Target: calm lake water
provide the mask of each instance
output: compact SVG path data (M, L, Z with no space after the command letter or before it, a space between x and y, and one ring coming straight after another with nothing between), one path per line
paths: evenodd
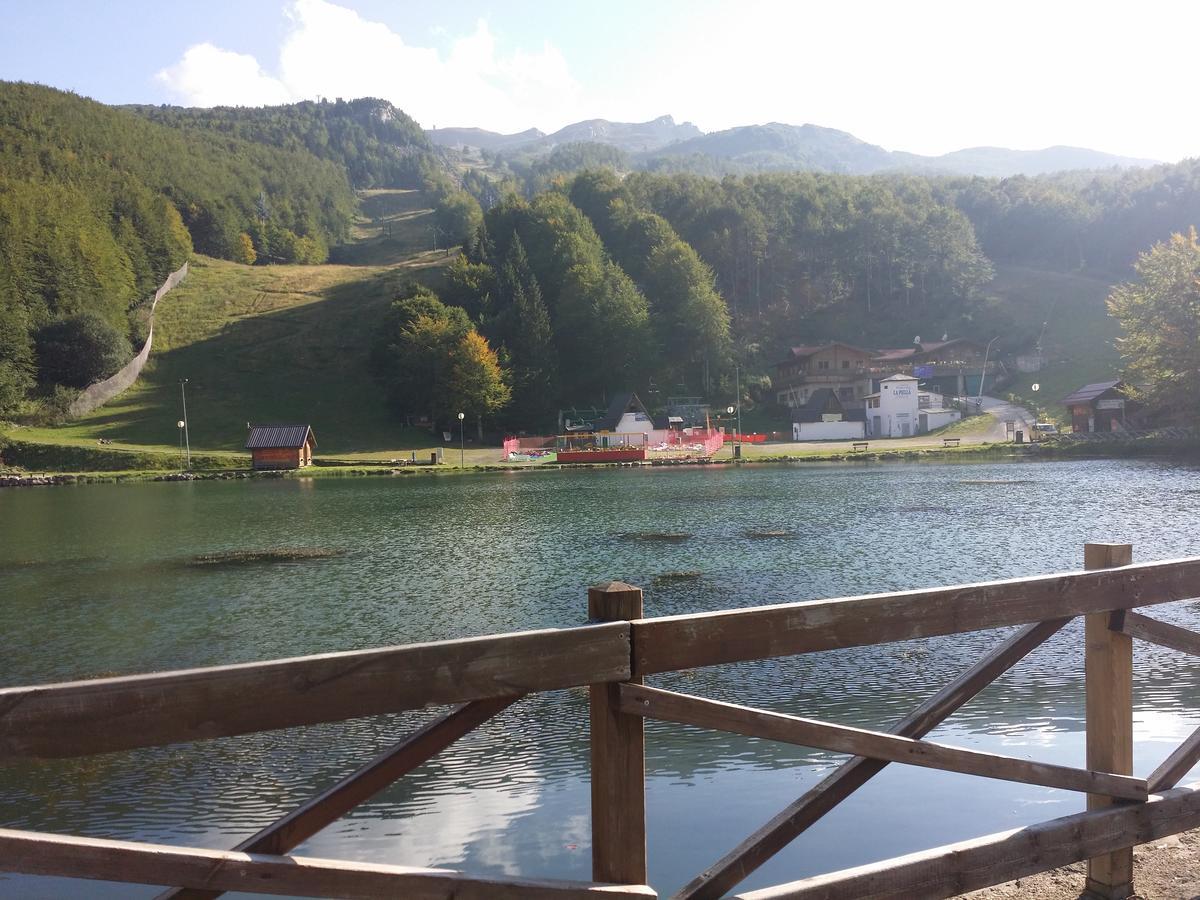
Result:
M1078 569L1085 541L1132 542L1137 562L1200 554L1200 480L1197 468L1154 462L1082 462L761 467L513 473L457 478L340 479L116 485L0 491L0 686L197 666L582 623L588 584L615 577L645 587L648 616L938 585ZM586 692L582 689L528 698L296 850L305 855L460 868L472 873L590 878ZM342 776L433 715L425 712L0 770L0 826L209 847L231 846ZM647 739L650 880L665 895L705 868L837 764L833 754L650 722ZM762 886L1082 810L1083 795L893 765L743 884ZM653 684L854 725L884 728L970 664L1002 637L990 632L676 673L651 679ZM942 742L1068 765L1083 765L1082 638L1076 622L932 734ZM1136 775L1148 774L1200 720L1200 671L1180 655L1139 644L1136 651ZM0 897L150 897L155 889L0 875ZM188 565L198 553L298 547L345 551L337 558L233 567ZM1198 604L1182 601L1154 614L1200 627ZM645 532L687 532L679 544L635 539ZM750 537L753 530L782 530L786 537Z

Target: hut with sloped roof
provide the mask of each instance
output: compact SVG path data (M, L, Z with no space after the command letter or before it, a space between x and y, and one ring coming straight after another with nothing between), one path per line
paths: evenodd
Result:
M1135 427L1139 411L1137 405L1127 398L1126 384L1118 379L1085 385L1064 398L1062 402L1069 410L1072 421L1072 432L1079 433L1121 431L1131 426Z
M308 425L251 425L245 448L251 451L253 468L258 470L302 468L312 463L316 442L312 428Z

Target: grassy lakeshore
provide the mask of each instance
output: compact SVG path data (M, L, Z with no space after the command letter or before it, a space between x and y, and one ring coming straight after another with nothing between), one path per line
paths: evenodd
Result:
M358 458L329 459L305 469L257 472L250 469L249 458L193 453L193 470L183 473L177 455L149 460L144 456L130 456L128 467L114 467L110 461L80 457L77 466L21 466L8 470L0 468L0 486L5 486L5 478L24 484L118 483L175 480L225 480L239 478L280 478L325 479L374 477L455 476L504 472L551 472L573 469L592 469L721 466L755 467L804 464L941 463L966 463L997 460L1050 461L1055 459L1157 457L1193 462L1200 459L1200 444L1193 442L1148 440L1114 444L1039 444L979 443L950 448L938 446L904 446L902 441L892 441L890 446L854 452L845 447L800 450L793 445L761 445L737 460L728 445L710 459L673 459L628 463L587 463L575 464L515 462L501 461L499 448L467 449L460 460L457 448L444 448L442 464L425 464L434 448L416 454L419 465L410 464L408 456L393 460ZM29 446L17 441L17 461L25 459L20 452ZM6 458L10 457L14 442L9 441Z

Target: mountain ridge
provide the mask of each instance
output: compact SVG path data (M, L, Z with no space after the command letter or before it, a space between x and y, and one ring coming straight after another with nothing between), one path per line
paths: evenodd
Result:
M432 143L453 148L472 146L508 155L540 156L565 143L591 142L611 145L631 154L636 167L662 171L698 171L704 174L740 174L765 171L804 170L849 174L900 172L931 175L972 175L995 177L1047 174L1060 171L1151 167L1161 161L1123 156L1087 148L1058 145L1028 151L989 146L970 147L935 156L886 149L847 132L810 123L797 126L778 122L741 126L705 133L690 122L678 123L668 114L643 123L624 123L601 119L580 120L549 135L534 129L507 135L476 128L444 128L425 131Z
M572 123L548 135L535 128L508 135L477 128L443 128L426 130L426 134L434 144L455 148L465 145L493 151L505 149L523 153L548 153L558 146L570 143L597 143L611 145L630 153L652 151L679 141L703 135L702 131L690 122L676 123L671 115L665 115L640 123L616 122L601 118L587 119ZM471 144L472 137L481 142Z

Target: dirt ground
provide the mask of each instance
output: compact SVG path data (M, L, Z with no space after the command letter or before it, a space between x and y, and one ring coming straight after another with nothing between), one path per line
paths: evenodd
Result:
M1200 896L1200 828L1138 847L1134 852L1134 877L1135 897L1141 900L1197 900ZM1086 863L1080 863L964 895L977 900L1075 900L1084 896Z

